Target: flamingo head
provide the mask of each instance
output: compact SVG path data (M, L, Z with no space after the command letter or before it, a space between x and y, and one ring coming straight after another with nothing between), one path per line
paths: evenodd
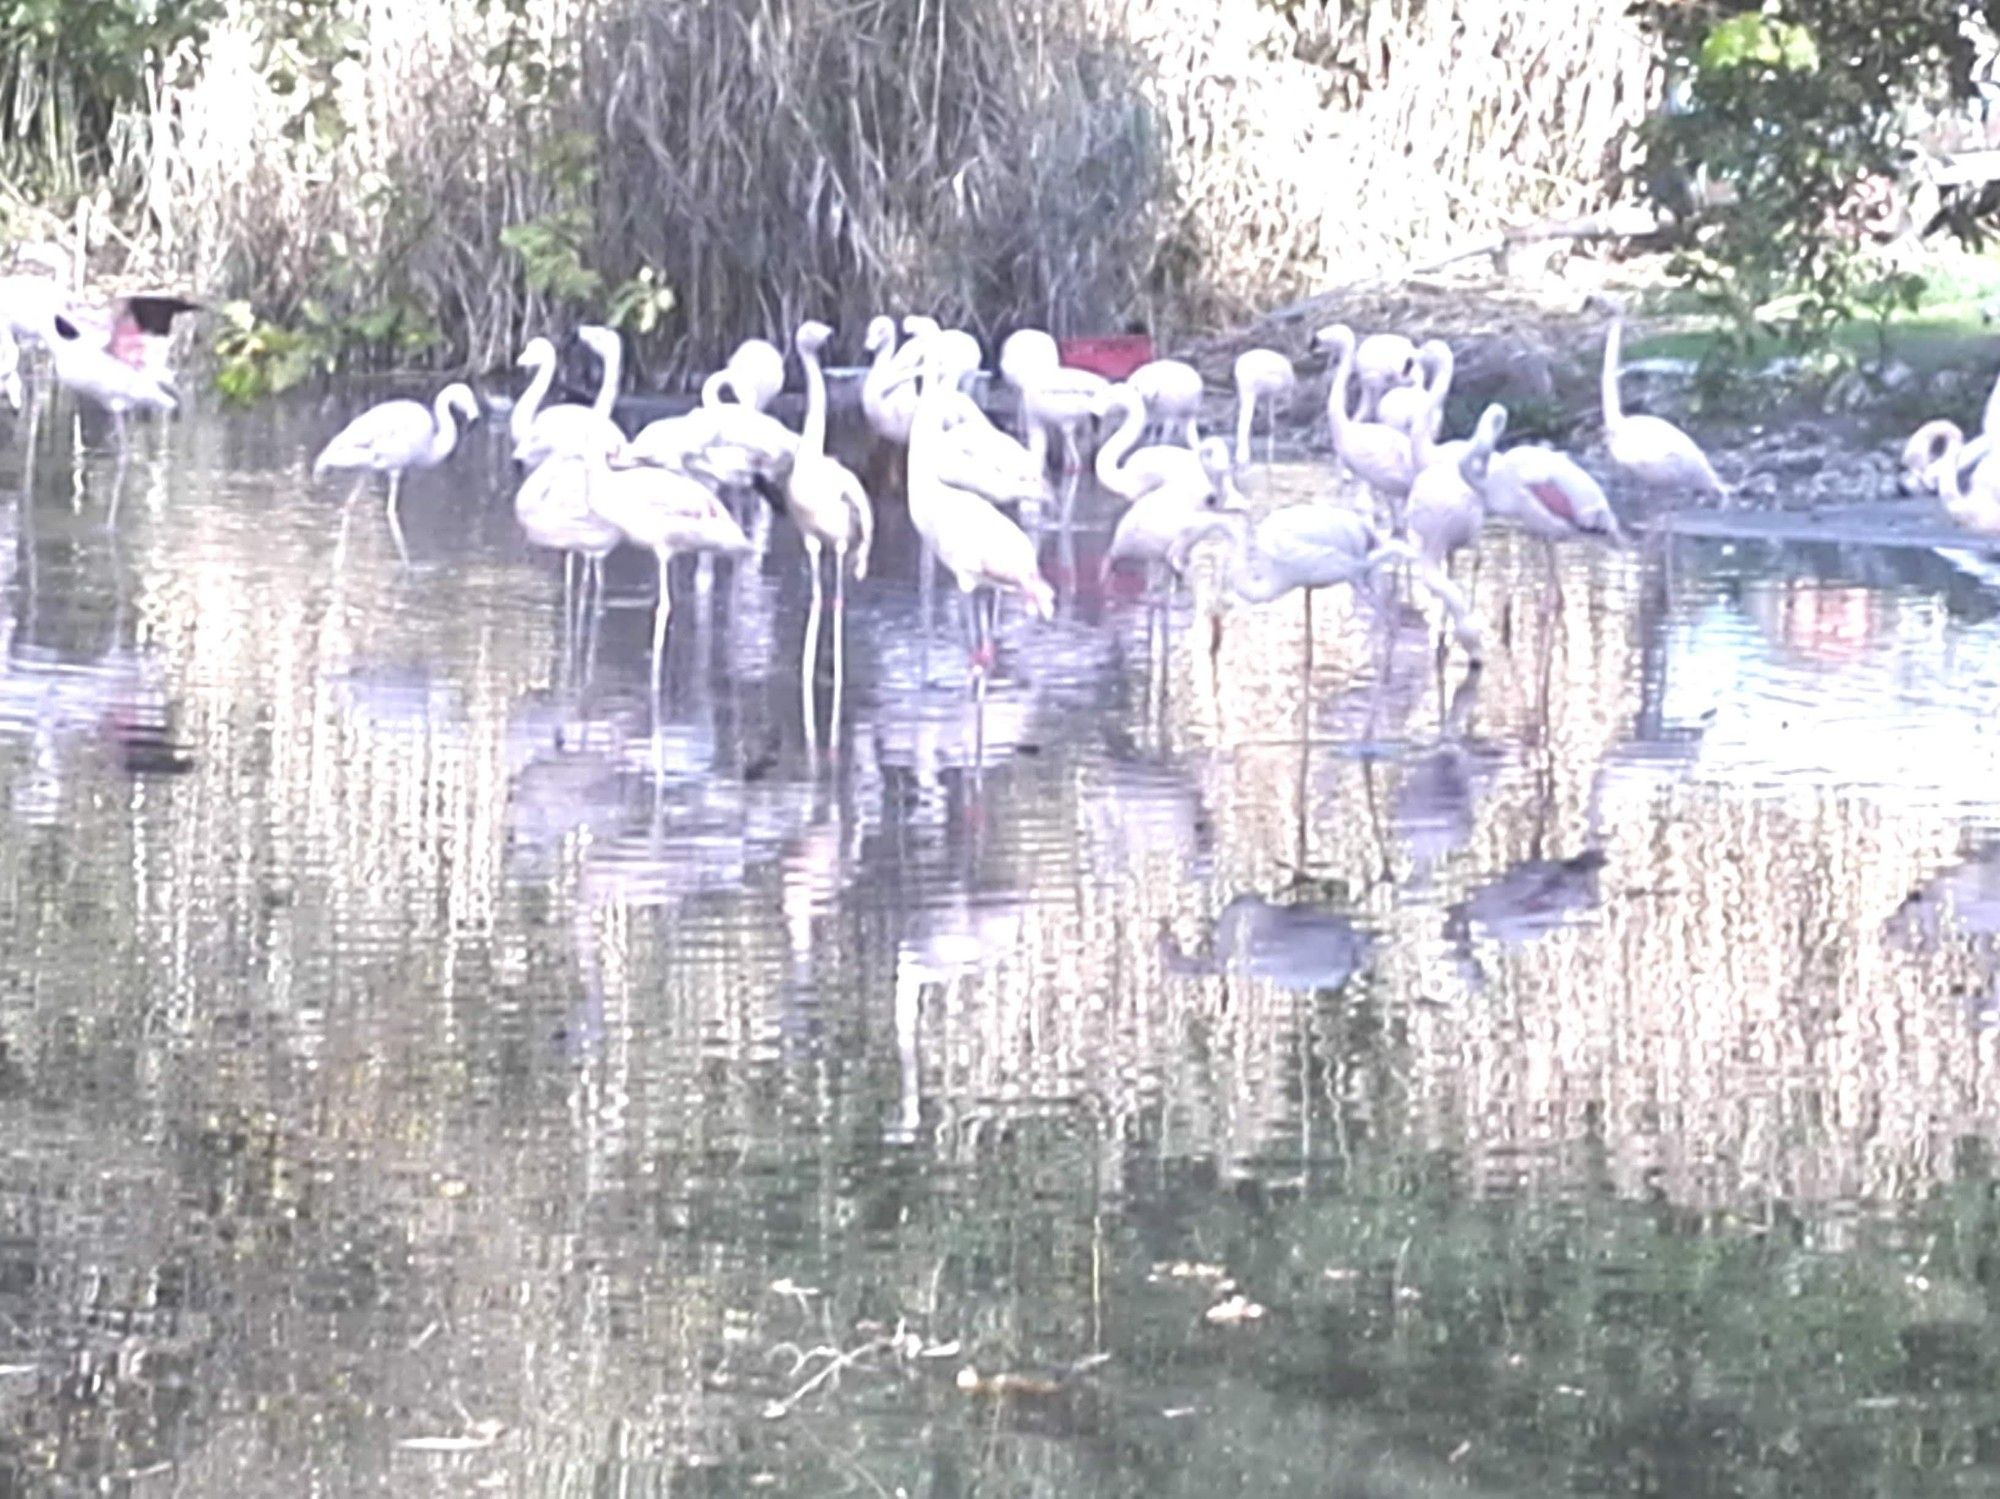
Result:
M794 344L803 357L807 355L817 357L833 336L833 328L824 322L816 320L808 320L800 324L794 335Z
M1203 440L1197 450L1197 456L1216 496L1223 496L1237 487L1232 453L1228 444L1219 437L1208 437Z
M601 325L581 325L577 331L577 338L601 358L608 360L618 356L623 348L620 336L614 329Z
M1116 382L1106 386L1092 397L1090 405L1092 416L1098 421L1115 412L1127 412L1140 402L1140 397L1131 385L1125 382Z
M1356 341L1353 331L1348 325L1336 323L1324 326L1317 330L1313 338L1313 348L1338 360L1351 357L1355 349Z
M462 382L455 382L440 393L440 401L445 408L453 412L466 422L475 422L483 415L483 409L477 396L470 386Z
M557 355L553 344L547 337L537 336L529 341L523 349L516 362L516 368L539 369L555 362Z
M871 355L895 343L897 332L895 321L886 315L878 315L870 320L865 333L864 350Z
M1935 493L1939 486L1935 469L1964 445L1962 429L1949 420L1938 419L1924 423L1910 437L1902 450L1899 489L1904 493Z
M934 317L918 314L910 314L903 317L902 330L906 335L914 338L932 335L941 331L941 324Z

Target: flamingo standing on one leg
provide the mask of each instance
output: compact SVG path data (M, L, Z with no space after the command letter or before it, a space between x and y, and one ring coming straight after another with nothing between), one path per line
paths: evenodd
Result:
M415 400L401 399L382 403L363 412L331 439L316 457L312 470L315 480L334 470L362 470L389 475L386 514L399 555L407 565L408 557L398 513L400 486L407 470L432 468L443 462L456 447L458 436L457 416L475 422L481 413L474 391L461 382L447 385L428 408Z
M1257 408L1260 401L1268 402L1269 421L1267 430L1266 463L1271 461L1275 440L1276 413L1279 402L1290 400L1296 388L1297 376L1291 361L1282 354L1267 348L1253 348L1238 355L1233 371L1238 403L1234 462L1239 467L1247 467L1252 460L1252 439Z

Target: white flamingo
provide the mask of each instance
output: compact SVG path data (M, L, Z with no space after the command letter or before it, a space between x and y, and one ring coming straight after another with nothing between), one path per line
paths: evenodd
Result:
M1418 376L1415 346L1406 336L1377 332L1362 339L1356 349L1354 359L1355 375L1361 392L1358 416L1365 421L1377 420L1378 402L1388 390L1415 382Z
M872 430L885 441L907 445L919 395L918 386L905 380L896 366L897 328L894 319L880 314L868 323L863 346L872 359L863 380L861 400L865 419Z
M1329 388L1327 411L1333 444L1338 457L1365 486L1388 501L1392 515L1396 515L1415 475L1415 458L1408 434L1380 422L1360 419L1348 413L1349 394L1356 361L1356 342L1351 328L1337 323L1321 329L1315 336L1315 346L1332 354L1336 364Z
M1206 386L1199 371L1192 364L1176 359L1154 359L1140 366L1129 375L1126 382L1145 402L1149 420L1169 432L1177 422L1189 450L1199 449L1202 440L1199 425Z
M1219 524L1221 498L1232 477L1229 447L1218 437L1205 440L1196 452L1206 472L1202 483L1168 482L1135 499L1120 518L1100 566L1100 579L1106 579L1121 563L1164 564L1177 557L1184 565L1186 553L1179 549L1184 537L1198 538L1213 533Z
M672 606L669 584L669 563L679 553L703 550L741 557L752 549L740 525L709 487L681 473L651 465L634 466L629 452L621 449L609 470L595 478L587 493L591 511L617 529L628 542L655 553L659 585L654 618L651 682L655 696L660 691L666 633Z
M40 332L41 341L49 348L56 382L98 405L111 416L120 442L124 440L126 415L136 410L170 413L177 409L178 397L166 378L165 361L166 335L172 317L197 306L177 297L124 298L116 307L109 329L88 325L79 314L64 310L52 316Z
M453 452L459 436L457 417L471 423L481 415L478 400L469 386L454 382L439 392L430 406L408 399L390 400L364 411L330 440L314 460L313 475L316 480L329 471L358 470L389 475L386 514L399 555L406 564L408 557L398 513L400 487L405 473L412 469L428 469L441 463Z
M579 327L577 337L598 356L604 369L596 398L589 407L569 403L540 407L514 447L513 459L531 469L558 452L603 451L624 439L611 414L618 392L622 371L622 340L616 331L598 324Z
M785 385L785 360L782 351L768 340L751 337L738 345L722 368L711 374L702 386L702 405L711 409L730 401L765 413Z
M820 354L833 334L827 323L808 320L798 327L793 341L806 375L807 405L804 427L785 487L785 509L802 537L811 576L811 603L801 662L801 689L809 738L817 733L812 691L822 600L821 560L825 550L833 552L835 577L834 626L835 702L839 701L844 665L844 606L846 569L851 554L856 579L865 578L874 531L873 508L858 475L826 453L827 395Z
M1487 513L1509 521L1546 542L1547 586L1542 604L1545 616L1560 606L1560 589L1555 543L1578 536L1597 536L1616 541L1623 536L1615 514L1598 482L1565 454L1540 445L1524 445L1493 454L1484 464L1461 464L1461 470L1479 492Z
M1482 414L1473 439L1439 447L1436 457L1419 472L1411 487L1405 510L1405 527L1427 565L1447 569L1453 554L1475 541L1485 521L1485 505L1480 488L1491 456L1506 427L1507 412L1501 405L1489 405Z
M1449 345L1441 339L1430 339L1419 347L1417 354L1420 378L1416 383L1395 386L1384 392L1377 405L1377 421L1404 432L1417 442L1434 441L1441 427L1443 409L1455 372L1455 358Z
M564 552L564 631L572 630L572 612L579 623L590 617L593 588L601 602L603 561L620 543L624 534L591 509L591 489L609 480L610 452L558 454L530 473L515 494L515 517L531 545ZM576 575L579 558L584 562L581 590L577 588Z
M536 336L527 343L516 362L517 367L531 370L530 382L509 415L509 435L517 449L525 442L547 396L556 372L558 361L557 351L548 337Z
M1238 404L1234 459L1237 466L1246 467L1252 460L1251 446L1257 407L1260 401L1268 402L1269 419L1265 461L1270 462L1275 440L1276 413L1279 401L1288 402L1296 389L1297 377L1293 363L1281 353L1267 348L1254 348L1241 353L1235 362L1233 372Z
M1037 469L1045 469L1051 434L1061 436L1064 472L1072 472L1080 461L1078 433L1094 419L1095 404L1111 383L1094 372L1061 366L1058 343L1045 331L1030 328L1016 331L1003 343L998 362L1002 379L1016 391L1025 441Z
M1126 383L1111 384L1095 403L1098 416L1119 412L1121 420L1113 434L1099 445L1094 461L1095 477L1106 493L1132 500L1167 483L1205 484L1207 475L1198 454L1183 447L1160 445L1137 446L1148 418L1143 398Z
M1611 303L1612 315L1606 335L1600 381L1602 413L1608 450L1613 463L1631 479L1659 491L1694 492L1712 498L1725 498L1728 493L1703 450L1685 431L1666 419L1646 414L1625 414L1618 392L1624 313Z
M680 470L719 489L745 489L762 480L778 484L789 471L799 446L799 437L783 423L748 404L726 401L649 423L626 444L631 460Z
M1041 619L1054 617L1054 590L1041 575L1034 545L1023 531L991 504L946 482L943 469L954 426L980 415L974 401L943 382L931 382L925 391L912 428L909 455L909 507L912 524L956 581L972 650L973 671L983 674L992 664L992 623L975 609L972 595L982 587L990 592L990 613L997 614L999 592L1018 593Z

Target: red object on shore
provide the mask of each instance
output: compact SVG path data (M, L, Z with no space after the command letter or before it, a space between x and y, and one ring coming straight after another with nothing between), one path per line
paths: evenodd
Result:
M1154 357L1152 340L1148 334L1131 334L1065 339L1058 342L1062 365L1092 372L1114 381L1123 380Z

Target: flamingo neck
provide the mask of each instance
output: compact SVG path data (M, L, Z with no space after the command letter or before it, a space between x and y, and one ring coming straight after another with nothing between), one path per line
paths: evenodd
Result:
M807 385L807 408L800 440L799 456L815 461L824 457L827 423L827 396L824 376L818 352L809 345L799 345L799 351Z
M730 371L725 368L714 372L704 381L701 391L701 404L708 409L725 404L725 391L741 400L740 394L735 389Z
M1337 362L1328 393L1328 415L1331 434L1336 451L1344 454L1352 421L1348 408L1355 352L1351 344L1344 348L1340 358Z
M1234 448L1234 462L1241 467L1251 462L1251 447L1257 396L1256 387L1248 386L1240 394Z
M455 407L452 400L452 391L448 388L436 397L433 404L434 430L430 451L431 460L434 464L449 456L456 444L458 433Z
M603 356L604 371L601 385L592 409L600 416L609 419L616 399L622 374L622 339L614 338Z
M1128 390L1116 399L1122 415L1121 423L1112 436L1099 447L1094 460L1094 471L1101 486L1114 493L1124 494L1131 486L1131 478L1124 470L1125 461L1139 441L1145 422L1145 404L1137 394Z
M1269 603L1290 590L1273 559L1261 546L1248 519L1234 518L1231 525L1235 541L1227 577L1228 586L1240 599L1253 604Z
M1427 391L1428 401L1423 429L1422 446L1428 448L1436 442L1437 433L1442 430L1443 411L1455 377L1455 359L1447 345L1440 349L1432 379Z
M510 419L510 433L517 444L525 439L547 395L555 374L555 361L551 358L543 358L535 364L530 382L516 406Z
M1622 347L1622 317L1614 317L1607 330L1600 384L1603 420L1607 429L1615 426L1623 420L1619 389L1619 371Z

